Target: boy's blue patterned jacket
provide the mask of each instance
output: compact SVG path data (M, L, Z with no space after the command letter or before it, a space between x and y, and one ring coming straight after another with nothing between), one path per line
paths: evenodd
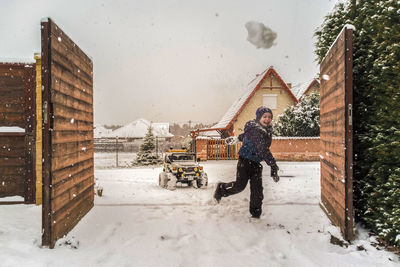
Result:
M244 128L244 132L238 136L238 139L243 142L242 146L239 151L239 156L250 160L254 162L259 163L263 160L270 166L276 163L275 159L269 149L272 141L272 126L263 127L259 122L255 120L251 120L246 123Z

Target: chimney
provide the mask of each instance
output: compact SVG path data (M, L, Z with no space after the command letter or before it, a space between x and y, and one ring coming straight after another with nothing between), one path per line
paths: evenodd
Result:
M287 85L289 88L290 90L292 87L292 83L287 83Z

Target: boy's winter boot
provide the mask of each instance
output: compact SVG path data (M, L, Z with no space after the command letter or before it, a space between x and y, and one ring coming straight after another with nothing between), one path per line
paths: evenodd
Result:
M223 195L223 191L222 193L223 188L222 187L223 183L217 183L216 189L214 193L214 199L219 203Z

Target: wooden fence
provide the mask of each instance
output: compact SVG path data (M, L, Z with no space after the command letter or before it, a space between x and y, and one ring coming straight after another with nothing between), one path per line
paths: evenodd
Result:
M275 137L270 148L270 149L276 160L293 161L318 161L320 153L320 141L319 137ZM235 145L226 145L222 139L204 139L200 138L196 140L196 157L202 160L233 160L238 159L238 152L241 147L242 143L239 143Z
M0 128L9 127L7 131L3 130L0 131L0 198L12 196L22 196L25 203L35 203L35 170L34 166L35 158L34 148L36 123L35 114L35 64L19 63L0 63ZM0 201L0 204L11 204L16 203L13 201Z

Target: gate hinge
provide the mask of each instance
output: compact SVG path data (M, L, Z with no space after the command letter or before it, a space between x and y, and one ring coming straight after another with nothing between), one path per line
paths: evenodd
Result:
M349 104L348 107L349 123L350 127L352 124L352 116L353 118L352 113L352 104Z
M47 124L48 120L48 105L47 101L44 101L43 106L43 120L44 124Z

